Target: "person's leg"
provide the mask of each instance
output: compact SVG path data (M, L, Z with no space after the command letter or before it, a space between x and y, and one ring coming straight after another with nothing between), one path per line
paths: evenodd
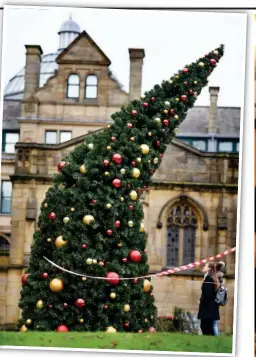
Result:
M213 322L213 332L215 336L218 336L218 329L217 320L216 320L214 321Z
M201 326L202 334L205 335L213 335L213 322L212 320L204 319L202 320L201 321Z
M200 324L201 330L203 335L205 335L207 331L206 330L206 326L205 321L206 320L202 319Z

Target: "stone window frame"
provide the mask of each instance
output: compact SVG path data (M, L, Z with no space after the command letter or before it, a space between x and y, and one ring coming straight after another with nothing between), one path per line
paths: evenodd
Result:
M88 73L85 78L84 89L84 99L87 101L97 101L98 97L98 86L99 82L98 77L95 73ZM91 97L87 97L86 94L87 87L96 87L96 97L92 98ZM95 77L96 79L96 84L92 85L94 84L87 84L87 81L89 77Z
M81 82L79 74L75 72L72 72L68 74L66 82L66 98L68 99L75 100L79 100L80 98L80 84ZM68 94L69 90L69 86L77 86L78 88L78 96L76 97L70 97ZM78 79L78 84L70 84L69 81L71 76L76 76Z
M68 140L71 140L72 138L72 134L73 134L72 130L59 130L45 129L45 138L44 143L47 144L48 144L46 140L47 131L48 132L52 132L56 133L56 143L52 144L54 145L55 144L59 144L65 142L67 141L60 142L62 141L60 141L61 135L61 133L66 132L71 133L71 139Z

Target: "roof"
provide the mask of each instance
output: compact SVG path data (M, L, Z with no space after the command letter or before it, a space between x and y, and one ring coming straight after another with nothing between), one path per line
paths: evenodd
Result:
M78 33L79 35L80 31L80 28L78 24L70 18L70 19L66 21L62 24L60 29L58 33L59 34L63 32L67 32Z

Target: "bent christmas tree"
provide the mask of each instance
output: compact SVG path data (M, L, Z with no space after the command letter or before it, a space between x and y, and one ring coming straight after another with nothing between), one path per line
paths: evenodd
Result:
M176 129L186 116L187 110L193 106L202 89L207 83L207 79L224 53L222 46L179 71L169 80L157 85L140 99L135 100L112 115L113 123L105 129L88 136L83 144L75 148L58 166L59 173L54 177L54 184L48 191L42 204L38 224L38 231L35 232L28 269L22 278L21 298L19 303L22 313L18 326L21 330L94 331L98 330L139 332L153 330L156 322L156 309L150 279L136 278L149 274L146 251L146 235L143 224L143 210L140 197L144 190L148 189L152 176L161 163L167 145L175 135ZM61 267L73 272L98 278L83 277L65 272L50 263L44 257Z

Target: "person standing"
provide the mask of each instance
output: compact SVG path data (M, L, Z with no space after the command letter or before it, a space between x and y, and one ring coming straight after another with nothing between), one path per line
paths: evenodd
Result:
M214 321L218 321L220 319L219 312L219 307L215 301L217 291L219 283L217 275L216 268L215 264L211 263L207 263L203 268L203 273L205 273L204 280L201 288L202 292L200 299L199 309L198 314L198 319L201 320L201 329L203 335L214 335Z
M224 274L223 274L222 270L225 266L225 263L221 261L220 260L217 264L216 262L216 274L218 279L219 285L220 286L222 285L224 281L223 278ZM213 325L214 335L217 336L219 335L218 331L218 327L217 320L214 320Z

